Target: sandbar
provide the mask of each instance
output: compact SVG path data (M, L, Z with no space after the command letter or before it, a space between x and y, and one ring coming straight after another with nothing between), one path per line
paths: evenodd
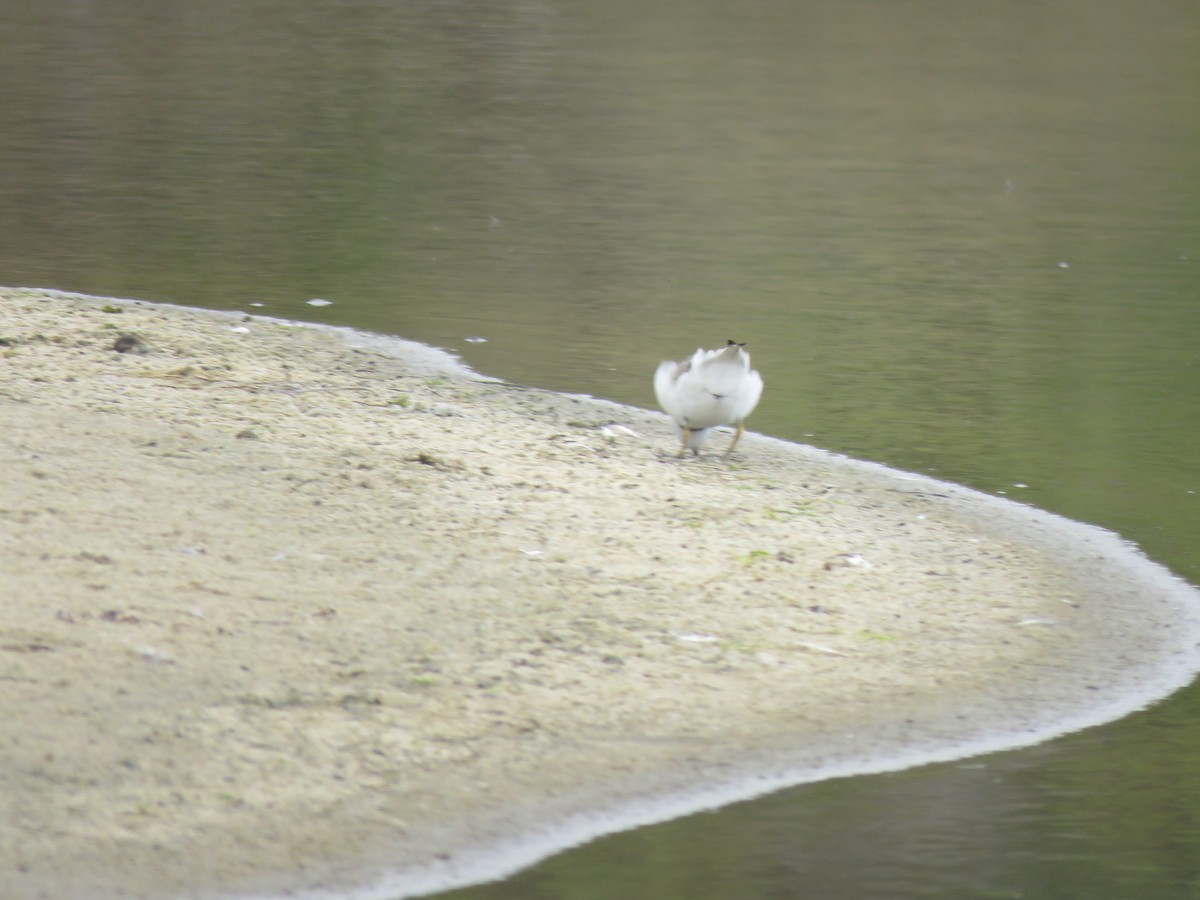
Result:
M1113 534L992 496L752 433L732 455L679 459L669 422L660 413L510 384L470 373L447 354L401 340L274 319L30 289L0 290L0 895L8 898L403 897L492 875L588 836L812 779L891 768L1031 742L1136 710L1188 682L1197 668L1198 593Z

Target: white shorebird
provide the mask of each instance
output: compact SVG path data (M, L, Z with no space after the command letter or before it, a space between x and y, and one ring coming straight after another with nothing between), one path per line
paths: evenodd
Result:
M742 344L730 340L724 348L706 351L699 347L688 360L662 362L655 373L654 386L659 405L674 421L680 434L682 455L689 449L698 455L711 427L723 425L736 425L736 433L724 456L731 453L744 431L744 420L757 405L763 389L763 381L758 372L750 368L750 356Z

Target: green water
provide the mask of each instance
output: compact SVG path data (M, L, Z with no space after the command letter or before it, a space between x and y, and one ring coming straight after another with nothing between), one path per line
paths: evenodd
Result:
M651 407L650 375L659 360L733 337L748 342L768 386L751 428L972 485L1116 530L1181 575L1200 583L1200 362L1200 8L1188 0L1092 2L582 2L119 3L90 5L12 0L0 38L0 281L357 325L448 347L487 374ZM473 897L852 897L873 896L1186 897L1200 895L1199 693L1193 687L1145 714L1028 750L904 773L821 784L596 842L499 885L456 894Z

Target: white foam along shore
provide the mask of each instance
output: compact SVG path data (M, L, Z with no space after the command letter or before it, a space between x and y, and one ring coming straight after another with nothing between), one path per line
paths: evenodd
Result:
M39 876L90 895L397 898L493 879L594 837L808 782L891 770L1031 744L1139 710L1189 682L1200 667L1200 594L1115 534L994 496L760 435L747 434L737 467L675 461L666 417L600 400L519 389L471 373L445 353L411 342L347 329L140 302L18 290L0 293L0 322L13 364L1 385L16 402L0 409L15 473L0 504L34 522L0 550L22 593L0 624L28 653L22 683L34 692L57 680L60 708L95 709L98 684L140 694L138 735L185 712L192 742L219 738L192 761L225 773L235 805L168 783L186 801L151 817L123 807L153 808L154 793L135 773L76 796L77 832L48 845L36 835L55 820L11 822L29 879L0 883L17 897ZM29 758L69 726L113 738L75 760L79 771L111 772L134 734L121 707L29 724ZM449 564L424 581L411 574L450 545L470 548L473 566L508 587L492 593ZM324 848L299 871L247 837L266 828ZM127 519L112 489L90 501L84 473L128 469L139 506ZM165 740L129 771L179 779L170 765L191 760L191 744ZM347 734L396 766L323 780L347 756ZM151 347L145 357L112 353L107 305ZM168 530L206 545L185 559L154 544ZM678 741L682 750L632 751L617 739L652 735ZM92 626L113 596L140 598L106 622L128 621L128 630ZM376 475L346 507L343 462ZM103 583L81 588L78 568L103 557ZM341 693L339 658L355 657L355 694ZM35 794L71 789L67 780L39 771ZM235 774L232 751L253 746L261 762ZM364 562L327 565L319 559L356 559L366 541L371 581L356 581ZM455 617L487 623L485 642L446 622ZM77 844L85 873L50 862ZM321 539L297 498L320 503ZM689 560L698 551L723 561L697 575ZM100 533L112 519L129 523L122 543ZM33 721L15 696L10 728ZM246 613L269 594L276 618ZM311 761L278 735L303 734ZM413 665L409 683L396 685L396 659ZM189 859L200 846L218 863L203 869ZM136 667L166 662L150 685ZM230 508L230 490L254 497L251 505ZM256 662L267 656L280 668L279 683ZM275 619L305 634L297 648ZM262 764L293 767L264 780ZM181 848L176 862L163 862L162 846ZM870 572L843 564L865 553ZM232 538L220 523L246 523ZM398 544L415 548L387 562Z

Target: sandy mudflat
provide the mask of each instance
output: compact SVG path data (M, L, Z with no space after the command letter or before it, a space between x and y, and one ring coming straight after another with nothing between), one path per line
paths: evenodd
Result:
M1030 740L1131 709L1184 682L1195 667L1196 593L1107 534L959 489L749 434L729 465L714 456L679 461L668 422L659 414L476 379L418 347L323 329L146 304L7 289L0 307L0 897L183 897L365 887L362 896L392 896L505 863L487 849L534 853L522 838L553 844L600 829L791 781ZM112 349L122 333L141 339L124 353Z

